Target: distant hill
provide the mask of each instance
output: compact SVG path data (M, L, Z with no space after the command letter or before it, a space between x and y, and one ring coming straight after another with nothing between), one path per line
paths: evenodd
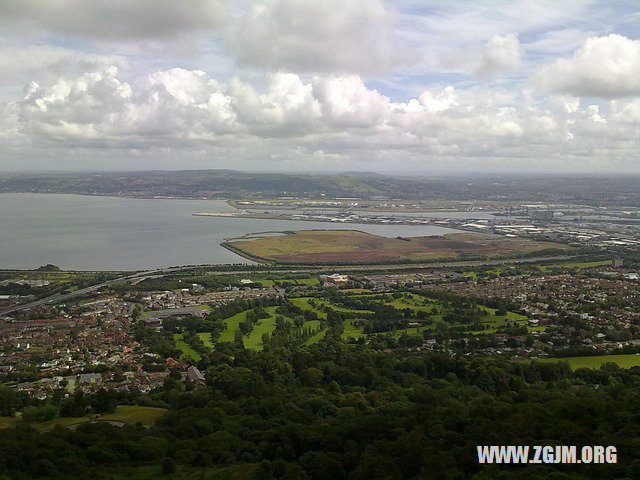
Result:
M64 193L135 197L224 198L238 199L250 196L266 198L283 197L352 197L366 199L383 199L388 198L426 200L482 201L516 201L577 204L599 206L623 205L627 206L640 204L639 176L571 176L543 175L529 176L507 175L480 176L475 175L435 176L392 176L372 173L316 174L255 173L226 170L186 170L171 171L76 173L0 173L0 193L14 192Z

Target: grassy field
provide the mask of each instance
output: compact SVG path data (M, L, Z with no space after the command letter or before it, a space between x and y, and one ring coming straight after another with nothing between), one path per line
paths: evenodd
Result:
M570 268L581 269L597 267L602 266L612 266L612 260L605 260L603 261L581 262L575 262L561 263L548 265L538 266L539 270L543 272L552 268Z
M315 277L297 278L255 278L249 277L256 283L257 283L264 287L274 286L276 283L280 283L296 285L307 285L311 286L319 284L319 279Z
M414 326L382 334L392 335L397 338L403 334L421 334L426 330L433 330L446 312L447 308L443 303L437 300L408 292L401 292L400 298L395 298L390 294L373 294L367 291L357 291L350 293L353 297L366 299L386 304L401 310L407 308L415 311L425 311L429 313L429 322L418 327ZM312 311L321 319L327 319L327 314L323 307L328 307L338 312L360 314L364 316L374 313L369 310L361 310L344 307L324 298L310 297L299 297L288 299L292 304L304 310ZM503 316L495 316L496 309L484 306L479 306L486 314L478 320L483 324L482 330L468 332L472 334L486 334L494 332L498 329L514 322L519 325L526 325L527 318L514 312L509 312ZM251 332L243 337L244 346L249 349L262 350L262 334L272 334L275 329L276 307L266 307L270 317L258 321L254 326ZM226 327L218 339L223 342L233 342L240 323L246 319L246 312L242 312L224 320ZM363 324L353 319L344 319L342 339L365 337ZM319 342L327 332L320 329L321 320L306 321L303 326L317 332L305 343L308 345ZM545 327L536 327L528 331L540 330ZM453 323L451 327L459 327L464 325ZM293 322L291 318L284 317L287 322ZM435 307L438 313L430 314Z
M442 313L445 307L442 303L437 300L407 292L403 292L401 297L396 299L389 294L372 294L358 295L361 297L380 300L384 303L400 310L408 308L414 311L424 311L431 312L435 307L440 314L429 315L433 322L420 328L420 331L427 329L434 329L437 323L442 320ZM502 327L510 323L515 322L519 325L526 325L527 317L513 312L507 312L507 315L501 316L495 316L496 309L480 305L479 307L487 313L479 320L484 326L483 330L472 331L468 333L475 334L484 334L493 333ZM415 327L405 329L396 331L394 335L417 333L418 329ZM534 327L540 331L543 327Z
M133 424L139 422L145 425L151 425L160 417L165 414L167 410L162 408L124 405L121 405L116 408L116 412L95 417L94 418L99 421L116 421ZM16 418L0 417L0 428L9 428L18 424L27 424L35 428L40 431L46 431L52 429L56 424L64 427L89 422L93 418L86 416L83 417L60 417L49 421L36 423L28 422L24 422L17 417Z
M269 237L231 242L230 246L251 256L274 261L301 263L322 263L343 262L350 263L420 261L435 259L453 259L463 256L493 257L529 253L546 249L567 249L564 245L547 242L541 242L520 238L508 238L490 234L460 233L448 234L444 236L416 237L409 239L388 238L354 230L335 231L329 230L304 230L275 237Z
M260 350L263 348L262 341L262 336L264 333L271 334L275 330L276 322L276 307L272 306L265 309L270 316L266 318L258 320L254 325L252 330L248 335L244 335L243 340L245 348L256 350ZM233 342L235 339L235 333L239 328L239 324L246 319L246 310L224 320L226 328L219 337L219 341L224 342ZM284 317L289 322L293 321L291 319Z
M263 348L262 337L263 334L272 334L276 326L275 316L271 316L271 317L258 320L249 334L244 337L244 343L246 349L259 350Z
M357 339L361 337L365 337L362 326L352 320L345 320L343 323L343 331L342 336L341 334L342 339L346 340L351 337Z
M200 332L202 333L197 333L197 335L207 348L212 349L213 349L213 343L211 339L211 335L210 332Z
M182 355L190 358L197 362L200 361L201 357L192 347L183 340L183 334L174 334L173 336L176 346L182 353Z
M58 284L71 282L92 281L114 278L118 276L119 272L101 272L79 271L52 271L30 270L5 270L0 272L0 276L13 279L36 280L46 280L54 284Z
M291 303L296 306L304 310L309 310L315 312L319 318L326 319L327 315L325 311L319 309L314 307L309 304L310 297L301 297L295 298L290 299ZM318 298L313 300L319 300Z
M233 342L235 338L235 333L239 328L239 323L246 320L246 311L239 313L227 318L223 321L225 325L225 329L221 333L219 337L219 342Z
M628 368L640 366L640 355L634 354L625 354L621 355L586 356L559 358L552 358L542 359L541 362L553 362L568 361L572 370L583 368L598 369L602 364L610 362L616 363L623 368Z

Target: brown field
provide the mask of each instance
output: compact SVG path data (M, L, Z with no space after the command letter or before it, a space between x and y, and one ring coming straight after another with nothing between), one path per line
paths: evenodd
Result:
M442 236L414 237L407 239L388 238L358 231L307 230L295 232L280 236L275 236L249 240L238 240L230 242L229 246L250 256L278 262L309 263L354 263L424 261L465 257L477 257L490 258L531 253L548 249L565 249L564 245L547 242L540 242L519 238L507 238L491 234L457 233Z

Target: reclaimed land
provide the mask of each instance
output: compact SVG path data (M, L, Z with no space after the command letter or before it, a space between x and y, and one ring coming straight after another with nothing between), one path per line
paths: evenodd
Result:
M523 238L504 237L491 234L463 233L455 233L442 236L434 236L403 238L390 238L371 234L355 230L303 230L276 237L267 237L248 240L232 240L222 245L248 258L281 263L325 264L399 263L454 259L512 257L566 250L566 246L557 243L536 241Z

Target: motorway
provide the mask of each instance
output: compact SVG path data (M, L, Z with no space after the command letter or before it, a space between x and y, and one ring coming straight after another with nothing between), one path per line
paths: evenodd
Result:
M265 274L274 273L317 273L325 271L339 272L344 271L372 271L423 270L447 268L487 266L492 266L510 264L520 264L550 261L562 261L574 259L575 256L566 256L539 257L515 259L505 259L486 261L449 262L435 263L382 265L366 265L320 266L313 268L298 268L258 271L249 269L230 271L207 271L208 275L229 275L255 273ZM0 311L0 316L48 304L55 304L96 291L114 284L135 280L139 283L149 277L158 277L175 272L189 269L215 267L212 265L191 266L177 267L147 271L143 271L119 277L81 289L66 293L56 294L31 302Z

